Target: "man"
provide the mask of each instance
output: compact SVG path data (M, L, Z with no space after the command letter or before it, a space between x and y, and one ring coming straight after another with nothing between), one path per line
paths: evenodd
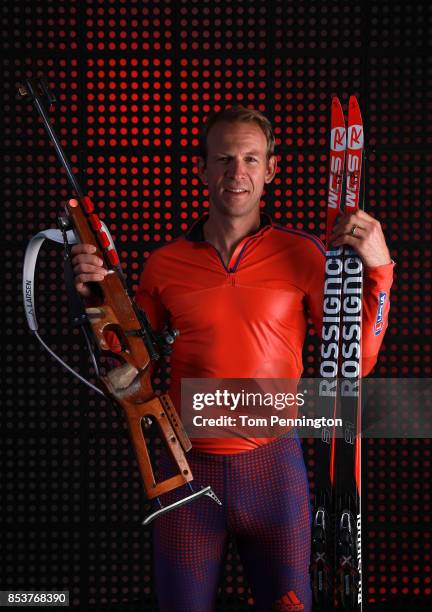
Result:
M161 329L167 321L181 331L171 358L171 398L179 408L181 378L298 378L302 371L301 355L309 313L320 333L323 294L324 250L319 240L306 232L278 227L259 211L264 186L273 180L276 170L273 129L267 119L257 111L238 107L210 116L203 130L198 173L209 194L209 211L182 237L154 251L145 266L136 298L156 328ZM211 485L223 504L222 508L204 498L159 518L155 525L154 544L155 574L161 612L206 612L213 609L229 531L234 533L258 612L311 610L311 595L308 572L310 556L310 522L309 489L300 443L295 436L277 439L213 438L191 440L194 446L188 457L196 482ZM365 288L363 324L363 374L367 374L374 365L383 336L372 334L380 290L389 293L393 267L380 224L364 211L342 217L334 230L333 245L350 244L359 253L365 265ZM76 288L85 297L91 296L88 281L102 281L106 272L88 244L73 247ZM384 314L387 325L388 303Z

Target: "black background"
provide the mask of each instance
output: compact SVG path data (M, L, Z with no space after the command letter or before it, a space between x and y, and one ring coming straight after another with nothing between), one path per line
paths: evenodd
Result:
M389 327L374 375L385 377L430 377L430 222L432 171L432 55L432 6L428 1L310 2L133 1L47 1L2 4L3 70L2 89L4 127L1 148L3 176L2 220L4 288L1 299L3 328L2 474L0 512L1 589L69 589L74 609L157 610L151 577L151 533L139 525L146 508L126 429L119 414L63 371L40 347L27 331L21 297L22 261L27 240L39 230L52 226L71 191L33 108L18 98L17 87L24 77L45 74L58 99L52 115L66 149L114 237L131 286L135 287L145 258L152 249L180 234L207 206L207 195L199 184L194 163L199 127L210 109L234 103L258 107L274 122L280 171L264 197L266 210L279 222L324 236L328 118L331 95L338 95L345 106L351 93L358 96L364 118L368 152L365 208L381 220L397 266ZM364 551L366 610L420 610L431 601L430 440L373 440L364 441ZM86 371L87 358L80 337L70 329L61 273L61 251L47 246L41 257L38 276L38 313L41 335L76 368ZM231 546L218 599L219 610L247 610L248 594L235 548ZM305 375L316 374L318 340L313 336L305 343ZM314 453L312 441L304 441L305 454L312 475ZM163 388L170 373L165 368L159 382Z

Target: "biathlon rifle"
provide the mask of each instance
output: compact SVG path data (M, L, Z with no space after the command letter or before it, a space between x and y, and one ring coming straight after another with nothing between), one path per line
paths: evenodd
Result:
M191 448L190 441L168 394L156 395L151 384L151 363L158 360L161 352L169 352L178 332L172 329L156 335L146 315L129 295L119 258L109 231L97 215L91 199L81 189L50 121L44 105L44 99L51 105L55 101L44 79L27 79L19 89L20 95L32 101L41 116L45 128L78 200L66 204L66 215L58 218L59 230L47 230L40 232L30 240L25 256L23 280L24 305L29 328L50 354L72 373L98 393L110 399L124 411L147 499L155 499L159 507L142 522L146 525L160 515L205 495L221 504L209 485L195 491L191 484L193 476L185 455ZM84 333L100 388L93 385L81 376L52 351L39 335L34 302L34 276L38 252L45 239L63 243L65 250L65 266L69 266L71 279L70 245L79 242L93 245L97 256L103 261L108 273L102 281L94 283L96 297L84 304L74 289L72 281L66 284L73 313L73 321ZM156 425L162 441L177 468L176 474L160 482L156 481L145 439L144 429ZM186 496L164 507L159 497L166 493L187 484L189 490ZM105 374L101 376L99 360L101 356L115 359L115 365Z

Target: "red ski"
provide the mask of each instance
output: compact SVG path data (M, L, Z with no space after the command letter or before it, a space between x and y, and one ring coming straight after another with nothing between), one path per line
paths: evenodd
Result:
M335 610L362 611L361 571L360 438L360 414L362 262L355 252L347 246L332 248L329 239L334 223L341 212L352 213L358 211L363 152L363 128L359 104L353 95L349 101L347 134L342 108L337 98L332 99L330 154L327 212L327 245L325 274L319 396L321 416L328 418L339 417L343 422L343 437L336 437L333 431L323 429L317 448L316 492L313 519L311 573L315 612L331 612ZM346 191L342 187L346 175Z

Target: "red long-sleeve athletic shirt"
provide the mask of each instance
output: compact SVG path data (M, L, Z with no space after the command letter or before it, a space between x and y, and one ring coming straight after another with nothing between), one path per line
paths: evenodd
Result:
M135 301L145 310L156 330L168 323L180 331L171 358L171 380L170 395L176 407L180 409L181 378L299 378L302 372L302 351L309 313L317 331L321 335L325 252L320 240L307 232L289 229L273 224L267 215L262 215L260 230L240 241L226 267L217 250L203 238L203 226L208 217L204 215L186 235L154 251L146 262ZM375 364L387 324L389 305L389 293L393 277L393 263L365 270L362 329L362 372L365 376ZM195 448L212 453L234 453L252 449L269 441L268 438L192 439Z

